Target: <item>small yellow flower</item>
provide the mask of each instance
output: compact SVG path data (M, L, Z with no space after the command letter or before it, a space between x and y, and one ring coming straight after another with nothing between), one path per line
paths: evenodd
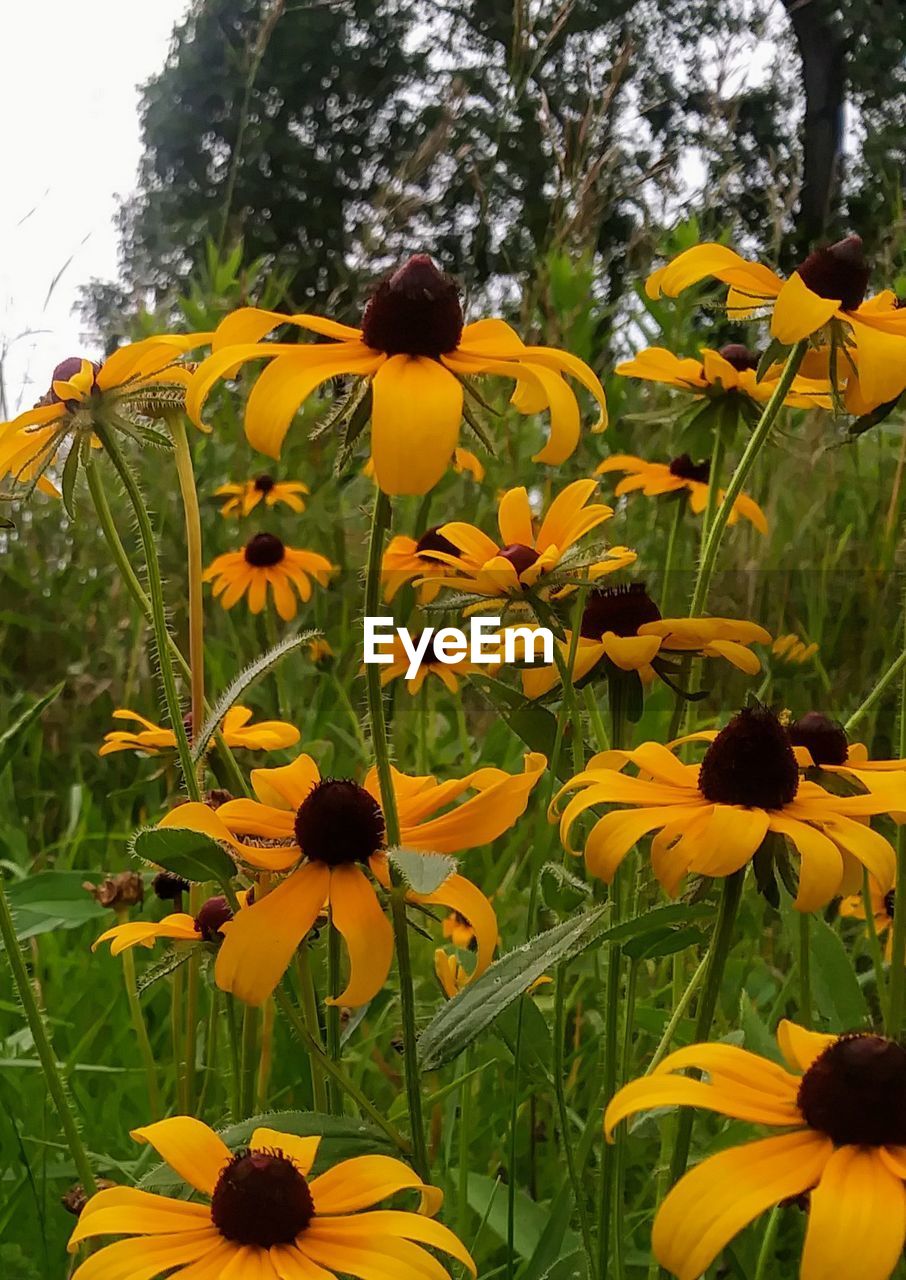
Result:
M637 671L644 685L648 686L667 670L664 661L677 656L720 658L752 676L761 670L760 660L748 647L754 643L769 644L771 635L757 624L749 621L710 617L665 619L641 582L630 585L592 591L587 598L574 660L573 679L578 681L585 678L600 664L613 666L624 672ZM521 671L523 689L527 697L537 698L553 689L560 681L558 666L536 666ZM566 630L563 640L555 639L566 662L573 640L572 633Z
M270 586L278 614L284 621L291 621L297 614L296 592L303 602L308 602L312 596L311 578L324 588L336 567L325 557L315 552L286 546L281 539L270 533L258 533L251 538L243 550L219 555L204 572L204 581L214 581L214 597L220 597L222 608L231 609L247 592L250 611L256 615L264 608Z
M609 457L596 468L595 475L601 475L616 472L625 472L625 478L619 481L615 490L617 497L639 489L644 496L658 496L687 491L690 510L697 515L703 514L707 506L710 468L710 461L695 463L688 454L683 454L666 463L649 462L635 456L622 454ZM733 504L728 521L730 525L736 524L741 517L747 519L762 535L768 532L767 520L761 507L745 494L740 494ZM718 491L718 501L722 502L725 495L724 489Z
M647 1076L629 1083L615 1095L604 1114L607 1139L621 1121L638 1113L676 1106L696 1106L745 1122L785 1131L774 1136L727 1148L701 1162L673 1187L657 1212L652 1233L653 1252L659 1264L681 1280L699 1280L737 1233L770 1207L808 1193L808 1222L798 1276L803 1280L888 1280L898 1265L906 1240L906 1047L872 1033L820 1034L783 1020L776 1037L787 1068L731 1044L696 1044L670 1054ZM705 1075L705 1080L682 1074L689 1069Z
M215 943L220 942L220 932L223 925L233 918L233 913L225 897L219 895L207 899L195 917L181 912L171 914L158 921L131 921L112 927L99 936L92 945L93 952L104 942L111 942L111 955L116 956L125 950L138 946L151 947L161 939L180 942ZM245 905L245 893L240 898L240 902Z
M803 641L794 633L789 633L776 638L771 647L772 655L782 663L802 665L809 661L818 651L819 647L817 643L807 643Z
M775 390L782 371L782 365L772 365L762 380L756 380L759 356L741 344L732 343L725 346L718 351L706 348L701 349L701 360L690 357L679 357L667 349L659 347L646 348L630 360L617 364L615 372L620 375L664 384L690 393L696 398L718 399L731 394L739 394L760 405L767 402ZM787 406L803 408L821 407L827 409L833 408L831 389L827 376L812 378L798 373L784 402Z
M393 957L393 933L366 869L379 887L390 887L390 869L385 847L385 825L376 770L372 768L361 786L350 779L323 779L312 757L302 754L287 767L253 770L252 785L258 800L232 800L214 810L196 801L181 805L166 816L160 826L201 831L230 846L238 860L259 869L290 874L227 925L215 968L216 984L252 1006L262 1005L273 991L321 910L329 903L333 922L344 938L351 962L348 986L332 1003L354 1007L369 1002L384 985ZM542 755L528 754L522 775L488 767L442 784L432 777L410 777L394 770L394 789L403 845L408 850L451 854L492 842L512 826L522 814L547 762ZM498 936L496 916L489 901L471 881L454 872L434 893L407 895L415 903L452 907L471 921L478 940L475 977L490 965ZM476 792L456 807L449 807L470 791Z
M552 501L537 530L526 488L509 489L500 500L498 514L499 544L473 525L455 521L441 526L438 533L455 546L457 555L451 556L438 549L431 553L453 572L441 579L441 586L487 597L491 600L519 599L526 588L538 588L558 567L567 570L574 563L575 575L591 581L635 562L636 553L625 547L611 547L590 563L583 563L568 554L588 533L613 516L613 509L603 503L588 504L598 485L591 479L572 482Z
M500 663L501 659L489 660L477 665L469 662L468 653L452 662L442 662L435 644L436 632L430 641L416 673L411 679L405 678L405 685L408 693L414 695L418 693L428 678L432 676L442 683L450 693L458 693L460 679L475 671L487 671ZM386 685L396 679L405 676L410 666L410 659L398 635L394 635L391 651L392 662L383 666L381 672L381 684ZM422 634L413 637L413 643L417 646L421 643Z
M906 779L900 775L886 789L858 795L836 795L801 776L786 730L769 710L760 708L740 711L713 740L700 765L684 764L667 748L651 741L632 751L604 751L560 790L557 805L571 791L577 792L564 807L560 821L560 836L567 849L575 821L593 806L618 806L597 821L585 841L584 855L589 872L609 883L628 852L645 835L656 832L651 844L652 871L668 894L675 896L686 873L718 878L745 868L771 831L785 838L799 855L799 885L794 905L802 913L819 909L836 896L856 892L861 883L863 866L875 875L884 893L893 887L896 861L892 845L867 824L870 816L906 809ZM627 764L635 765L639 776L624 775Z
M219 511L225 517L235 516L240 518L248 516L261 501L271 508L282 502L297 514L305 510L304 496L310 493L309 487L299 481L276 481L269 474L263 473L244 483L229 483L221 486L215 490L215 495L228 498Z
M176 1116L133 1131L134 1140L149 1144L185 1183L205 1198L205 1202L163 1196L122 1186L100 1191L86 1203L68 1245L73 1253L84 1240L111 1235L128 1237L93 1254L76 1269L72 1280L91 1280L102 1275L121 1280L143 1280L162 1275L276 1280L280 1277L332 1280L338 1275L436 1277L449 1280L448 1272L421 1246L442 1250L477 1275L472 1256L448 1228L432 1220L444 1197L399 1160L383 1155L365 1155L341 1161L311 1177L318 1156L320 1137L302 1137L260 1127L252 1133L248 1146L232 1152L215 1132L195 1118ZM378 1210L359 1212L403 1191L415 1191L421 1194L421 1211Z
M221 725L221 732L227 747L271 751L293 746L300 740L299 731L287 722L270 720L252 723L252 709L237 704L228 711ZM115 709L112 716L116 720L136 722L143 727L137 731L113 731L106 734L99 752L101 756L132 749L148 756L175 750L176 742L174 731L159 726L137 713L127 709Z
M870 270L864 258L861 239L853 234L841 241L811 253L786 280L764 264L748 261L723 244L705 243L689 249L650 276L645 286L648 296L655 299L662 295L673 296L711 276L729 285L726 301L728 317L739 320L770 311L772 337L787 346L823 332L828 326L839 347L836 364L842 379L855 367L862 401L871 408L894 400L906 387L906 311L899 309L896 294L889 288L865 300Z
M378 485L388 494L423 494L430 490L446 472L457 445L463 413L463 380L489 375L516 382L511 403L524 415L550 410L550 436L534 460L557 466L573 453L580 437L580 411L563 373L579 382L595 398L601 412L595 430L606 426L606 403L599 379L584 362L555 348L526 346L512 328L501 319L484 319L464 326L458 287L423 254L414 256L379 286L366 306L360 329L312 314L287 315L245 307L226 318L214 334L212 355L199 366L188 391L187 411L198 422L210 390L220 378L232 376L247 361L265 359L271 362L255 383L246 408L246 434L253 447L270 456L279 456L284 437L300 405L325 381L340 376L366 380L371 397L371 452ZM309 344L262 342L268 333L283 324L314 332L328 341Z
M447 557L459 558L459 550L451 541L440 533L438 525L427 530L417 539L397 534L389 542L383 554L381 568L381 577L384 599L389 603L406 582L418 579L417 598L420 604L431 603L439 593L442 579L453 572L449 562L438 559L438 551Z

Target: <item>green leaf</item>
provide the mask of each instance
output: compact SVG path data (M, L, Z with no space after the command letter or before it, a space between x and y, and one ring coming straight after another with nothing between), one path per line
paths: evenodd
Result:
M481 1174L469 1173L467 1191L469 1205L480 1220L486 1219L488 1229L502 1242L507 1241L507 1189L501 1182ZM538 1251L551 1215L551 1207L534 1201L524 1192L517 1189L515 1198L514 1247L519 1258L530 1260ZM574 1252L579 1242L571 1232L565 1232L563 1248L565 1252Z
M388 858L402 877L408 888L417 894L432 894L455 872L457 865L456 860L448 855L432 853L423 853L399 847L388 850Z
M235 864L230 856L216 840L202 833L180 828L144 828L135 834L131 843L132 852L142 860L161 867L193 883L204 883L212 880L222 884L231 880L235 873Z
M64 687L64 682L61 682L43 696L26 711L8 728L0 736L0 774L11 759L17 747L19 738L43 712L59 695Z
M841 1032L863 1028L870 1023L869 1011L849 956L839 935L819 917L812 915L810 922L810 947L812 959L812 986L817 1009L827 1021L831 1032Z
M313 629L285 638L257 658L237 675L217 701L206 721L193 747L193 758L196 763L200 761L225 715L252 684L273 669L279 661L312 639L321 635L320 631Z
M497 710L507 725L530 750L544 754L550 760L556 735L557 723L551 712L536 702L526 699L522 694L490 676L472 674L471 682L484 694ZM569 765L563 760L558 774L565 780L571 773Z
M699 919L712 913L711 906L678 904L652 910L622 924L608 928L609 906L605 905L580 914L535 937L522 946L499 959L478 979L440 1009L419 1039L419 1057L422 1070L434 1070L452 1060L540 977L594 945L631 939Z
M97 902L82 886L92 873L78 871L46 870L6 885L6 894L10 905L17 937L20 941L49 932L77 928L90 921L110 917L110 909Z
M569 1227L573 1208L572 1186L568 1179L564 1179L560 1189L550 1205L539 1241L527 1265L519 1274L519 1280L543 1280L565 1252L564 1243L568 1235L572 1237ZM576 1269L568 1274L577 1277L585 1275L584 1255L579 1253ZM577 1240L573 1237L570 1243L574 1249Z
M63 467L61 479L61 490L64 507L70 519L75 520L75 514L73 498L75 485L78 473L80 452L79 444L74 441L70 448Z
M771 340L760 359L756 371L756 382L762 381L773 364L786 361L789 349L775 338Z

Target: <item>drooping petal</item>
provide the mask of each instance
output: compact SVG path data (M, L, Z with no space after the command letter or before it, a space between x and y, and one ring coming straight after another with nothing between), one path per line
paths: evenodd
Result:
M424 850L443 853L454 853L490 843L510 828L525 811L532 791L537 784L547 764L546 758L538 753L529 753L525 756L523 773L510 775L503 772L489 785L482 786L478 793L446 813L424 820L415 818L412 806L400 805L401 839L403 843ZM444 802L443 794L429 793L430 812ZM475 775L457 782L475 786Z
M783 1113L799 1117L790 1123L802 1123L798 1113L789 1111L790 1104L795 1105L800 1081L778 1064L760 1055L735 1045L720 1043L702 1043L688 1046L668 1054L654 1071L659 1075L690 1068L705 1072L712 1084L746 1088L762 1094L766 1106L779 1106Z
M618 1091L605 1111L605 1132L608 1137L622 1120L641 1112L676 1106L698 1107L755 1124L787 1127L802 1122L794 1107L754 1091L725 1084L716 1085L681 1076L657 1073L631 1082Z
M829 1159L819 1182L811 1194L808 1226L802 1255L801 1280L888 1280L901 1256L906 1236L906 1189L901 1179L888 1168L877 1152L869 1148L842 1145Z
M359 1214L354 1217L335 1218L318 1216L316 1224L319 1229L340 1229L348 1233L350 1237L362 1236L367 1239L400 1238L416 1241L444 1251L462 1263L474 1276L476 1272L474 1261L469 1252L449 1228L420 1214L389 1210L378 1210Z
M129 1187L113 1187L97 1193L88 1200L69 1241L68 1248L71 1253L79 1242L92 1236L114 1234L174 1234L178 1232L196 1233L210 1225L210 1212L206 1206L186 1201L173 1199Z
M485 895L470 881L461 875L453 874L434 893L423 895L410 894L414 900L427 905L435 904L449 907L468 921L472 928L477 946L476 965L469 980L479 977L490 965L497 945L499 933L497 918L492 905Z
M609 660L622 671L636 671L648 665L657 654L661 646L661 639L656 636L619 636L609 630L602 635L601 644Z
M262 1005L273 992L289 964L296 949L312 926L328 896L329 871L325 864L307 862L278 886L223 927L224 941L219 950L215 966L215 978L219 987L254 1007Z
M310 1182L310 1190L314 1201L316 1214L344 1214L367 1208L400 1191L413 1188L422 1193L428 1213L433 1217L442 1202L444 1194L439 1190L424 1184L415 1172L402 1162L392 1157L380 1155L364 1155L340 1162Z
M387 494L425 494L440 480L448 468L458 439L462 412L463 391L460 381L438 362L422 357L394 355L379 368L373 379L372 454L377 484Z
M798 910L805 912L815 911L825 905L839 892L843 875L843 862L839 851L834 842L821 832L808 824L790 819L778 814L771 814L770 830L789 838L801 856L798 889L795 905Z
M784 284L775 301L771 324L771 336L786 345L792 345L821 329L840 310L840 300L823 298L809 290L798 272L794 272Z
M687 288L709 277L714 277L749 295L754 300L776 297L782 285L781 279L766 266L746 260L725 245L707 241L681 253L667 265L649 276L645 287L648 297L655 299L664 294L673 298Z
M850 317L850 323L855 344L859 391L866 404L873 408L897 398L906 386L906 334L884 332L876 327L856 322Z
M717 804L701 837L702 851L697 853L690 868L702 874L716 877L727 876L745 866L760 846L768 830L770 818L765 810Z
M223 1238L212 1226L205 1231L150 1238L136 1238L120 1241L105 1247L85 1260L73 1275L72 1280L151 1280L183 1264L190 1264L216 1251Z
M702 1162L676 1184L657 1213L652 1235L653 1252L661 1265L682 1280L699 1280L722 1249L740 1230L768 1208L815 1185L833 1150L830 1139L808 1132L773 1137L726 1150Z
M191 1117L177 1116L131 1131L131 1135L137 1142L150 1144L167 1164L194 1188L210 1196L224 1166L231 1159L231 1153L219 1136L204 1123Z
M344 939L350 960L350 973L348 985L340 994L327 1000L327 1004L355 1007L368 1003L381 990L389 974L393 952L393 931L372 887L358 865L335 867L331 873L329 891L332 920Z

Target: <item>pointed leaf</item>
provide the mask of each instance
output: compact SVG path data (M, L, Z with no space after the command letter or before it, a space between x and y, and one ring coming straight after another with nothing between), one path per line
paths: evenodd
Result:
M145 828L135 834L131 843L132 853L148 863L159 866L193 883L217 882L221 884L231 881L235 873L235 864L230 856L216 840L202 833L179 828Z

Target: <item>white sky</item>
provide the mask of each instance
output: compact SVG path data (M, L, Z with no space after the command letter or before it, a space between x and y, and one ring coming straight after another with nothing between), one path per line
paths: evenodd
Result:
M0 202L0 353L5 353L3 372L9 413L29 406L46 391L51 370L62 358L77 354L94 355L80 340L80 321L73 312L78 286L93 277L116 277L116 235L113 223L119 200L134 189L140 155L137 87L162 66L173 27L187 12L189 0L0 0L0 171L3 193ZM66 268L48 300L54 276Z

